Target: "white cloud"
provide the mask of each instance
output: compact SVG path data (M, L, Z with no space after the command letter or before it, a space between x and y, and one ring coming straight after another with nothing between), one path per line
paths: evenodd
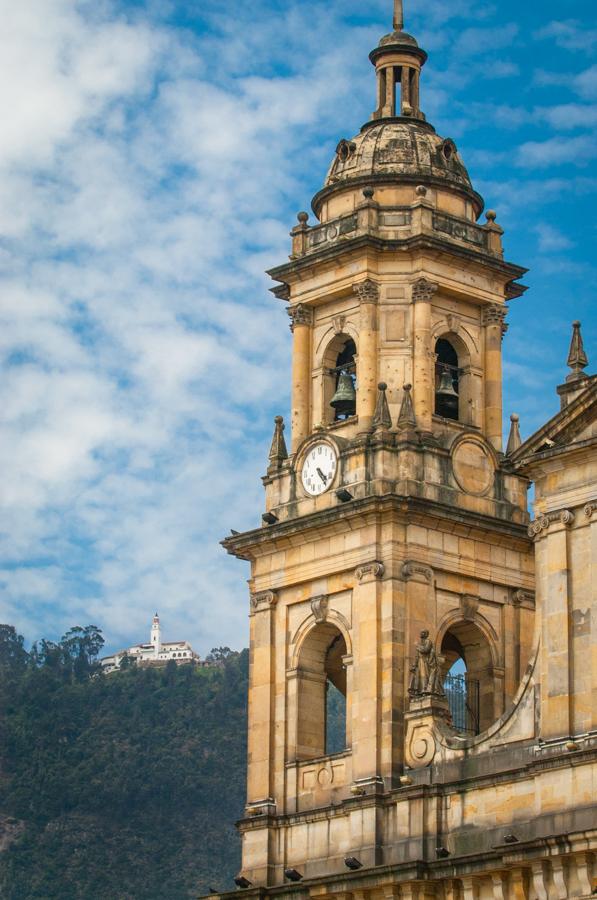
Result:
M536 226L535 230L538 237L538 247L541 253L558 253L566 251L573 247L573 242L557 228L547 223L541 223Z

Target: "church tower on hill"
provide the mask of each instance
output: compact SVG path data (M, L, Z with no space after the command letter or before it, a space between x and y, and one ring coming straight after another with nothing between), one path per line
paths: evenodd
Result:
M579 322L575 324L559 414L523 445L516 415L505 448L502 439L502 352L508 303L522 297L525 269L504 259L502 228L474 189L454 141L439 136L422 112L419 85L427 55L403 28L402 2L395 3L394 28L370 54L377 82L375 111L356 136L340 140L323 186L311 202L316 221L299 212L288 262L271 270L276 298L287 304L293 336L291 434L287 447L282 418L277 417L265 482L265 510L260 528L225 539L228 552L251 562L248 781L246 814L240 824L244 857L237 883L250 897L441 900L549 900L590 896L597 885L597 598L597 377L589 375ZM526 499L531 480L536 484L536 518L530 523Z

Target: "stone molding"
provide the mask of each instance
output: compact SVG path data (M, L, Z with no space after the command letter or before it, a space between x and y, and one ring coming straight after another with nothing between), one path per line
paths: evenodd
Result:
M497 304L492 304L482 310L482 325L485 326L498 325L503 327L507 313L507 309Z
M414 284L412 290L412 298L414 302L420 301L427 302L431 302L434 294L438 291L439 285L430 281L423 277L417 280Z
M250 602L251 604L251 612L254 613L273 609L276 605L278 601L278 596L277 591L271 590L264 591L251 594Z
M432 583L434 574L432 568L424 564L412 560L408 560L403 563L401 570L402 579L407 582L413 579L413 580L424 581L430 584Z
M539 536L550 528L551 525L558 522L565 527L571 526L575 520L575 514L569 510L562 510L549 513L536 519L529 525L528 534L531 538Z
M358 297L361 303L377 304L379 299L380 293L379 286L369 278L364 281L353 285L353 291Z
M383 577L385 570L385 566L380 561L372 561L372 562L361 565L356 568L355 573L356 577L359 582L368 581Z
M290 329L292 332L296 326L300 325L313 326L313 310L309 307L299 303L297 306L288 309L287 313L291 320Z
M311 599L310 604L313 615L317 624L322 624L326 622L329 608L329 598L325 595L321 595Z

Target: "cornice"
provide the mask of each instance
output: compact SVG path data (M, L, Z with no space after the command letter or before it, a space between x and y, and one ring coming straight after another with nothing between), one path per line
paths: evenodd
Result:
M451 256L466 260L482 268L489 268L509 278L508 299L513 299L522 295L528 289L525 285L513 283L528 273L528 269L504 261L494 256L478 251L474 251L428 234L422 234L402 239L386 239L364 234L351 239L344 240L341 244L319 250L266 271L273 280L288 283L290 275L295 275L298 280L305 271L314 265L328 260L337 262L338 258L362 249L373 249L379 252L392 252L408 250L418 251L425 249L437 252L444 252Z
M274 525L258 528L225 538L221 543L228 553L243 559L252 559L253 550L259 548L259 555L297 534L308 535L339 524L344 528L352 519L359 520L365 515L396 515L403 521L412 523L414 518L425 518L433 521L436 528L438 521L460 524L467 533L475 531L499 536L526 547L531 544L527 533L528 525L519 524L458 508L423 498L393 494L380 497L368 497L345 504L283 521Z

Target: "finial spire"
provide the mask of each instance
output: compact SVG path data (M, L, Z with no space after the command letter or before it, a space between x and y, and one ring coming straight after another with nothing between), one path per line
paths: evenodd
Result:
M588 363L588 358L584 348L581 330L581 324L578 320L573 323L573 332L567 364L572 370L572 374L568 376L567 381L575 380L584 375L583 369L587 367Z
M506 451L506 455L508 456L518 450L522 444L522 440L520 432L519 421L519 416L516 414L511 414L511 428Z
M378 396L373 421L373 425L376 431L390 430L392 423L386 394L387 388L387 384L381 381L378 385Z
M394 31L403 31L404 25L403 0L394 0L394 20L393 25Z

